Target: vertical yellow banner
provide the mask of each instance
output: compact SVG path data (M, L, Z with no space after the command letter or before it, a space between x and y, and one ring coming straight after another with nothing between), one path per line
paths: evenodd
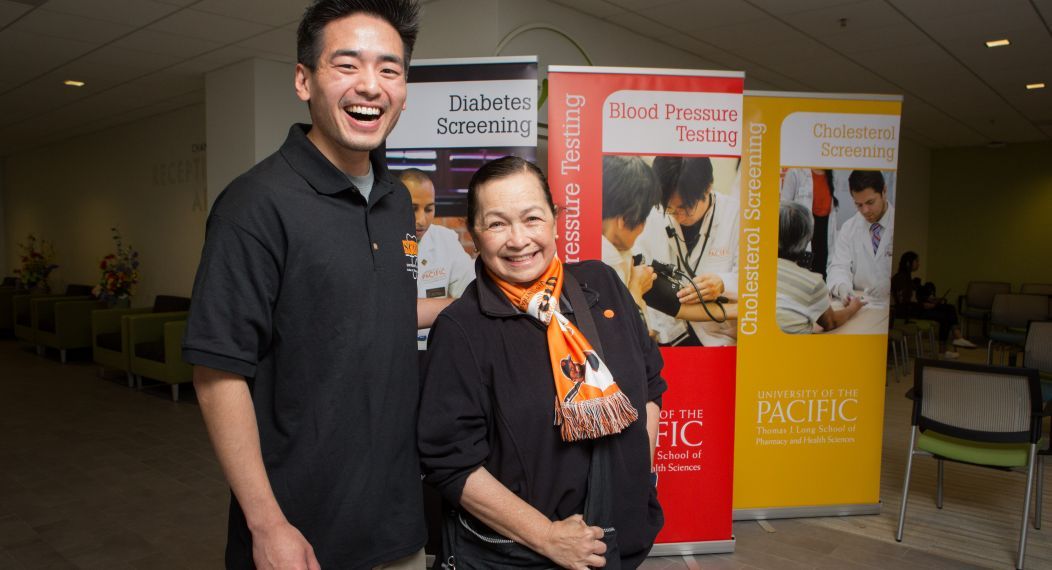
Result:
M895 188L901 97L746 92L744 104L739 326L735 425L734 508L737 519L875 512L879 509L879 485Z

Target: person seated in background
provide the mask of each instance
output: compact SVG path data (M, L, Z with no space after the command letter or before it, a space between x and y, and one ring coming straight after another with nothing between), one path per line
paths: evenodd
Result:
M454 230L433 223L435 215L435 191L433 183L427 173L415 168L410 168L399 172L399 178L409 191L414 211L415 232L418 243L417 297L422 299L429 298L458 298L474 277L474 263L460 243L458 235ZM425 350L429 329L421 329L417 334L418 349Z
M952 334L952 347L976 348L975 344L962 337L955 308L945 302L945 298L935 298L936 286L931 282L921 284L920 279L911 277L913 273L919 269L919 255L912 251L907 251L900 258L897 273L891 278L891 293L895 318L909 319L932 320L939 324L938 338L941 352L948 358L956 358L960 355L952 349L947 350L947 342Z
M648 215L660 201L660 192L657 179L651 167L639 156L603 156L602 213L602 261L612 267L629 290L642 312L646 308L642 296L649 291L655 277L653 269L646 265L637 265L633 262L632 249L643 230Z
M878 171L855 170L849 177L849 187L852 199L858 211L843 227L838 234L828 274L828 287L833 296L845 301L856 291L861 291L865 300L871 304L887 307L890 303L890 284L893 249L894 217L894 208L887 199L886 187L882 173Z
M776 319L783 332L791 334L812 334L817 324L824 331L832 330L844 324L862 308L863 302L857 297L849 297L844 308L836 310L832 308L827 287L820 274L808 270L799 264L808 258L805 254L812 239L813 229L813 217L809 209L794 201L780 206L778 244L778 273L776 289Z

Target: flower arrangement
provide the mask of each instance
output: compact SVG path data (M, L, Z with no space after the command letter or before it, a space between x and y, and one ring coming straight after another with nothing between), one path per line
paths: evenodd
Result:
M51 272L59 266L54 263L55 254L53 242L45 240L38 240L33 234L29 234L25 243L17 244L21 250L21 267L14 272L21 280L24 287L28 289L40 288L47 289L47 281Z
M92 291L99 299L112 303L122 299L128 299L134 293L134 289L139 281L139 253L130 246L124 245L120 231L116 228L111 228L112 236L116 246L116 253L108 254L101 260L99 265L101 272L99 283Z

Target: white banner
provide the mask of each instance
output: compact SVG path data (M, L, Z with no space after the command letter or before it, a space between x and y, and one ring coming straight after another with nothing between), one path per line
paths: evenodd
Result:
M741 94L729 93L621 90L613 93L605 100L603 110L603 153L690 156L741 156L740 143L742 100Z
M782 125L781 137L782 167L795 167L893 170L897 168L900 115L853 114L798 112L787 116Z

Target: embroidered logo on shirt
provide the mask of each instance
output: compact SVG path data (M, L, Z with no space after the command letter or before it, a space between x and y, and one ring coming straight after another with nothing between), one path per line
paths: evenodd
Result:
M416 280L418 271L418 243L415 234L408 234L408 232L402 242L404 253L407 257L406 270L411 274L413 279Z

